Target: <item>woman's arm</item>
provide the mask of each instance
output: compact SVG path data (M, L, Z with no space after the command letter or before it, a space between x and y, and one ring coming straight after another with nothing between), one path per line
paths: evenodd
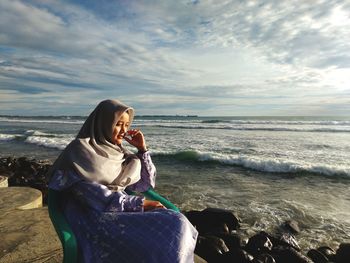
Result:
M65 191L71 195L71 197L79 201L82 205L98 211L108 212L117 211L119 212L124 211L128 212L139 211L143 211L143 198L136 196L130 196L121 191L117 192L113 192L105 186L101 184L84 180L73 171L63 171L57 170L50 181L49 187L58 191Z
M81 204L101 212L132 212L143 211L143 201L145 199L138 196L132 196L128 195L121 191L113 192L104 185L92 182L84 181L80 181L72 186L69 191Z
M137 155L141 162L141 179L136 183L127 187L128 190L142 192L147 190L151 187L154 188L155 186L156 173L156 169L153 163L149 152L147 151L145 152L141 152L137 153Z

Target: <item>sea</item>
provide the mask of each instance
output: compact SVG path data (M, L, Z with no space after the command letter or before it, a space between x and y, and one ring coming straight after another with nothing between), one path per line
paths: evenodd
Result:
M350 242L350 117L211 117L189 116L136 116L131 128L141 129L144 134L157 170L157 191L177 205L182 211L199 210L209 207L225 208L234 211L242 220L240 234L248 237L262 230L277 234L281 224L287 220L297 220L302 231L296 237L303 250L325 245L335 248L342 242ZM41 160L55 160L59 154L76 135L87 116L0 116L0 157L12 156L17 157L24 156Z

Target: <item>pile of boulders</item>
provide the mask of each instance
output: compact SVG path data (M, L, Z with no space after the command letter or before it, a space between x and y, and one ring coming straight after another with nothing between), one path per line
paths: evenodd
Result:
M11 157L4 158L0 158L0 174L8 177L8 186L28 186L37 189L41 191L43 195L43 201L45 205L47 202L47 188L48 182L47 173L52 164L50 161L38 161L34 159L31 159L24 157L15 158Z
M190 222L197 228L199 235L196 247L195 253L210 263L227 263L290 263L324 263L328 262L339 263L350 263L350 243L342 243L336 251L329 247L325 246L309 250L305 256L302 252L295 237L300 231L299 227L297 222L292 220L286 222L279 227L278 234L272 235L262 231L248 238L240 236L237 231L239 229L241 220L231 211L215 208L208 208L201 211L190 211L185 213Z

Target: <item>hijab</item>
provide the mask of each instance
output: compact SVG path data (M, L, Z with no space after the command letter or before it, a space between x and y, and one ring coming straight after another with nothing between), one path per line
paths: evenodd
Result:
M85 121L77 136L64 150L53 165L51 170L51 174L57 170L73 170L85 179L105 185L109 188L117 191L124 190L126 186L136 183L140 179L141 167L140 161L137 156L121 146L112 143L112 136L115 126L123 113L127 112L132 123L134 116L134 109L117 100L103 100L98 105Z

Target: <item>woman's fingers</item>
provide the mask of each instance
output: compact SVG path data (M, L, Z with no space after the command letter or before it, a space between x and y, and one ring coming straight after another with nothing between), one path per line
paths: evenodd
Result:
M151 210L157 208L164 208L166 207L159 202L160 201L155 201L149 200L145 199L147 200L144 200L144 204L143 205L145 210L148 211L146 210Z
M124 138L127 138L133 140L141 140L143 139L143 135L141 131L139 130L132 130L128 131Z
M132 141L131 139L125 136L124 135L124 139L129 143L133 142Z
M137 135L138 134L142 132L138 129L130 129L132 130L128 130L127 133L128 135L133 136Z
M143 151L146 149L146 145L144 136L142 132L138 129L131 129L125 133L124 139L130 144L134 146L140 150L144 150Z

